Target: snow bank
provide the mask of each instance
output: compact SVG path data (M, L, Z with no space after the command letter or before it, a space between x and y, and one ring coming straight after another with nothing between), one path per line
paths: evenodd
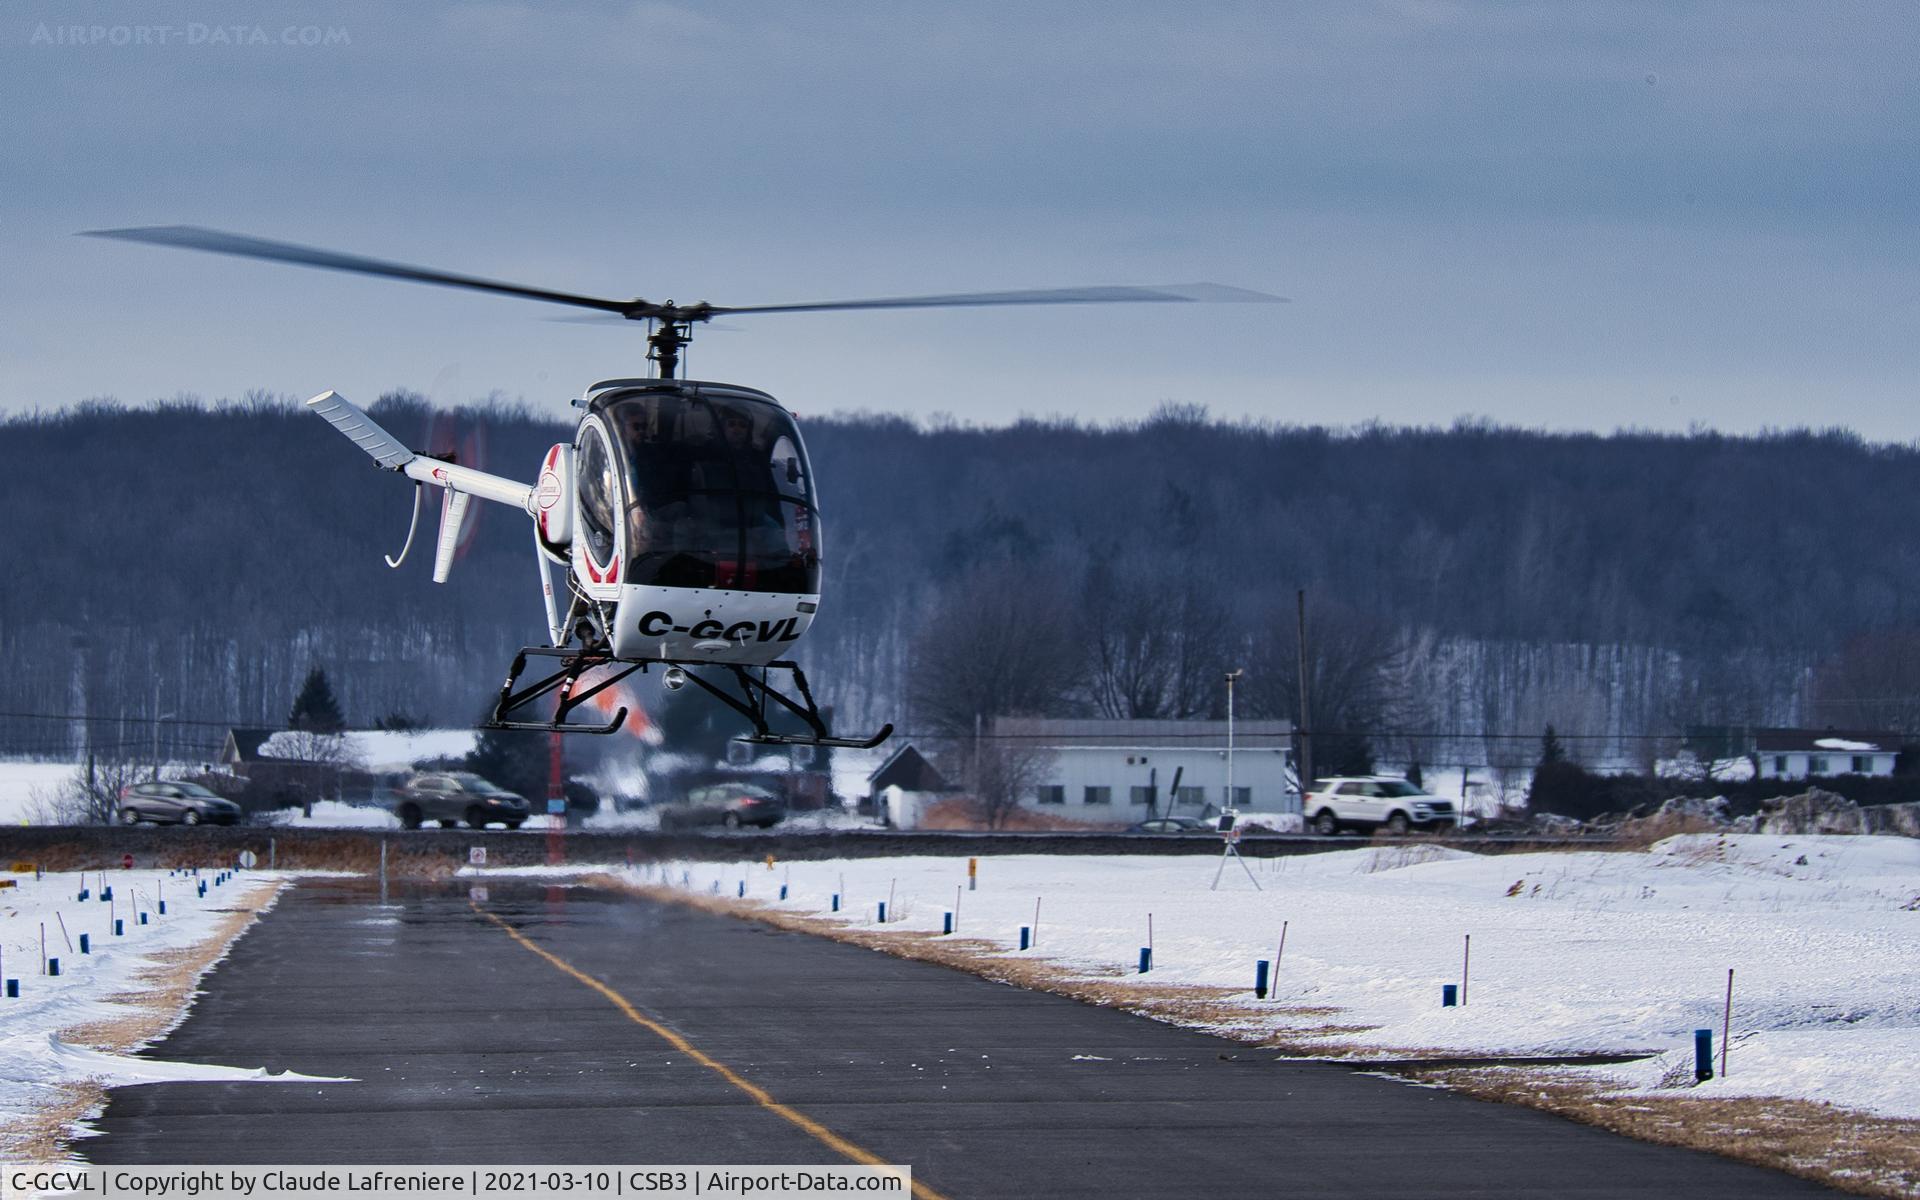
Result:
M0 985L0 1125L13 1122L47 1099L54 1084L92 1078L110 1086L181 1079L295 1081L299 1076L269 1074L262 1069L169 1063L101 1053L65 1043L59 1031L125 1016L129 1009L106 998L143 991L139 976L166 953L202 943L231 912L234 894L277 877L271 872L243 872L217 886L210 871L199 876L209 884L207 897L198 897L195 877L149 870L0 876L16 884L0 891L0 976L18 983L19 997L9 999ZM42 938L47 958L59 961L60 975L42 974ZM89 953L78 952L82 934L90 941ZM103 901L103 880L113 891L112 901ZM112 931L115 917L124 922L121 935ZM90 898L78 899L84 887Z

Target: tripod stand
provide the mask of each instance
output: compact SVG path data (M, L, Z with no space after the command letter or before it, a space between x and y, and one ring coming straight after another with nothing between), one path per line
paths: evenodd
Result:
M1217 890L1228 859L1233 859L1240 864L1257 891L1263 890L1250 867L1238 851L1239 831L1233 827L1233 814L1229 812L1223 814L1221 821L1223 842L1223 852L1216 875L1210 890Z

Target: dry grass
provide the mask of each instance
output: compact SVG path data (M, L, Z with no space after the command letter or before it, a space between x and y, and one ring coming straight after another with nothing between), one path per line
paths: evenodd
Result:
M1695 1149L1786 1172L1862 1195L1912 1198L1920 1195L1920 1122L1885 1118L1805 1101L1777 1099L1718 1099L1619 1093L1588 1075L1550 1067L1483 1067L1399 1070L1407 1078L1439 1084L1483 1099L1527 1105L1641 1140ZM607 875L594 875L589 884L840 941L918 961L937 963L1011 985L1052 993L1176 1024L1193 1026L1295 1057L1354 1059L1354 1050L1342 1040L1374 1027L1335 1023L1342 1010L1334 1007L1255 1004L1243 989L1188 987L1140 982L1137 976L1094 976L1036 957L1011 959L993 942L914 931L862 928L727 897L698 895ZM1397 1059L1454 1057L1458 1052L1402 1049L1378 1052ZM1275 1015L1307 1022L1276 1032L1271 1025Z
M74 1125L103 1108L107 1090L93 1079L51 1085L30 1116L0 1127L0 1156L18 1163L44 1163L59 1162L71 1158L70 1131Z
M1642 1140L1700 1150L1813 1180L1861 1195L1908 1198L1920 1195L1920 1121L1876 1117L1810 1101L1774 1098L1704 1098L1638 1093L1619 1095L1588 1077L1564 1071L1499 1069L1412 1071L1405 1074L1485 1099L1522 1104Z
M204 973L225 954L236 938L258 919L259 912L277 895L283 883L262 883L239 895L206 937L194 945L153 955L153 965L134 976L140 990L106 998L125 1010L113 1017L59 1031L58 1037L67 1043L109 1053L129 1054L165 1034L181 1021ZM106 1091L98 1082L88 1080L54 1085L32 1113L0 1127L0 1155L26 1161L55 1161L69 1157L73 1126L105 1105Z
M1019 807L1003 813L999 828L1000 832L1113 831L1126 828L1125 822L1083 822ZM930 804L923 810L917 823L918 828L930 830L987 832L974 802L966 799L951 799Z

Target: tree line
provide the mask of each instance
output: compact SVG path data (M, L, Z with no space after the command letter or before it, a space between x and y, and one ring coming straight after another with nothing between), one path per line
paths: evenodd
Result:
M1144 422L1105 425L1035 419L1000 428L845 414L803 424L823 503L825 581L821 614L800 653L820 695L849 729L892 720L911 736L969 732L977 715L1221 716L1224 670L1243 667L1242 715L1299 718L1297 592L1306 591L1310 726L1356 738L1350 752L1438 764L1531 758L1510 736L1557 724L1575 757L1631 756L1690 723L1833 724L1920 730L1920 558L1908 516L1920 499L1920 448L1870 444L1846 432L1554 434L1465 421L1446 428L1329 428L1212 420L1196 406L1168 405ZM486 512L449 585L432 585L426 553L394 572L380 562L403 538L412 492L295 404L256 393L236 403L83 404L0 422L0 500L12 517L0 588L0 710L92 719L98 739L145 743L155 717L173 754L207 749L219 721L283 722L287 698L316 664L328 669L348 722L470 723L484 711L515 648L544 636L530 537L516 514ZM487 470L530 479L546 445L571 438L572 425L512 404L461 409L456 423L486 430ZM59 754L74 750L73 721L0 716L0 751ZM420 397L396 392L373 408L401 437L424 439L432 412Z

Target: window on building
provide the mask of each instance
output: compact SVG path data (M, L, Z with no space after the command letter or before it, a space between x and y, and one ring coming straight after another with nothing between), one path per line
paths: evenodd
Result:
M1111 803L1112 789L1108 786L1087 786L1084 790L1084 803L1090 805L1107 805Z
M1851 771L1856 774L1871 774L1873 767L1872 756L1856 755L1851 757Z
M1236 786L1232 788L1231 806L1237 808L1249 807L1252 803L1252 791L1251 787Z
M1063 785L1042 785L1037 788L1037 799L1039 804L1065 804L1065 790Z
M1825 756L1811 756L1809 762L1809 773L1813 775L1826 775L1829 771L1829 759Z
M1136 786L1130 788L1130 803L1136 806L1153 806L1157 800L1157 788L1153 786Z
M1774 771L1777 776L1785 777L1788 773L1788 758L1784 755L1779 755L1774 757L1773 761Z
M1205 788L1197 787L1180 787L1175 794L1175 803L1199 807L1205 804Z

